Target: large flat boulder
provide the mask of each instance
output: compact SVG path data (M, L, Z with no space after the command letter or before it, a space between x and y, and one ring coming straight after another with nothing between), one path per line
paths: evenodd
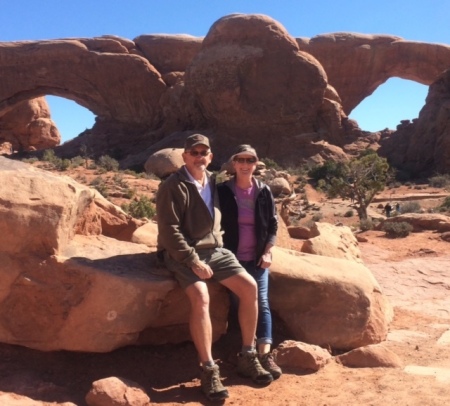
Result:
M393 314L392 308L370 270L360 263L346 260L302 253L275 248L274 261L271 267L271 277L270 300L272 310L284 323L292 339L322 346L343 349L349 349L380 342L385 340Z
M188 321L189 305L187 297L167 270L159 266L155 255L147 246L120 241L103 236L84 236L76 235L61 255L52 257L42 262L30 256L26 261L1 253L0 279L2 288L0 292L0 341L46 351L63 350L95 352L107 352L128 345L177 343L190 340ZM218 339L226 330L228 299L226 291L217 284L212 283L213 299L214 339Z

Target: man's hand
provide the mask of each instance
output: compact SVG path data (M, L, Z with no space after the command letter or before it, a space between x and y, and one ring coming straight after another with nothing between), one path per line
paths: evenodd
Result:
M191 268L194 273L201 279L208 279L212 277L213 273L213 272L209 265L201 261L199 261L199 262L192 266Z

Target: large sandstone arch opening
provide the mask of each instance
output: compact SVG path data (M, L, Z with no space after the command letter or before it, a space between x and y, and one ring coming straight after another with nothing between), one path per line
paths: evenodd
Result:
M62 144L75 138L84 131L92 128L95 122L96 115L88 109L70 99L51 95L45 97L50 108L51 119L54 121L61 135L61 144Z
M418 117L420 111L425 104L425 100L428 92L428 86L419 83L415 81L394 77L389 79L375 90L372 95L365 98L350 114L350 118L355 119L362 130L373 132L380 131L387 128L393 130L400 124L402 120L412 120Z

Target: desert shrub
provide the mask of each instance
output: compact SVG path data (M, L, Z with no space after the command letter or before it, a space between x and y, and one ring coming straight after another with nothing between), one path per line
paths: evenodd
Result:
M71 165L71 161L68 159L62 159L56 156L54 150L50 149L48 149L43 152L42 160L48 162L52 164L56 170L63 171L67 170Z
M122 205L122 209L133 217L136 218L140 218L145 217L150 219L156 214L156 210L154 205L147 196L142 196L140 199L132 201L130 204L126 204Z
M445 188L449 186L450 184L450 175L448 174L444 174L442 175L438 175L434 176L429 179L429 185L433 187L440 188Z
M131 175L131 176L138 177L138 173L136 171L129 169L125 169L123 172L124 174Z
M359 227L362 231L366 231L371 230L374 228L374 225L371 219L363 219L365 220L361 220L360 223Z
M409 234L413 229L412 225L406 222L388 222L383 225L383 231L385 231L387 237L392 238L403 238L409 235Z
M449 210L450 208L450 196L447 196L444 200L439 207L444 209L445 210Z
M320 213L317 213L312 216L312 220L315 222L319 222L323 217L323 214L319 212Z
M345 212L344 217L353 217L354 215L354 211L352 210L347 210L349 211Z
M36 157L32 157L30 158L26 158L22 159L22 162L31 164L40 160Z
M262 158L261 161L262 162L265 164L267 169L273 168L274 169L281 169L279 165L273 160L269 158Z
M314 181L318 182L323 179L326 184L326 180L329 179L345 177L345 168L343 164L331 160L327 160L323 165L315 165L310 168L308 174Z
M56 169L60 171L64 171L68 169L71 165L71 161L68 159L63 159L57 158L53 163Z
M112 179L115 184L122 188L127 189L129 188L128 182L124 179L124 177L122 173L116 173L115 175L114 173L113 179Z
M416 213L420 212L421 208L419 202L415 201L410 201L403 203L401 206L401 212L404 213Z
M54 163L55 160L58 159L56 155L55 154L54 150L50 149L46 149L48 150L45 150L42 157L42 161L51 162L49 163Z
M104 180L100 177L96 177L91 181L90 185L96 189L102 196L107 197L108 195L108 189L106 184Z
M71 166L76 167L85 165L85 160L84 158L80 156L77 156L71 159Z
M387 185L388 189L397 188L401 187L402 186L401 182L397 181L393 181L395 182L391 182Z
M136 195L136 190L134 189L126 188L124 192L126 198L131 199Z
M102 168L108 171L117 171L119 168L119 162L113 158L107 155L103 155L98 159L97 164Z

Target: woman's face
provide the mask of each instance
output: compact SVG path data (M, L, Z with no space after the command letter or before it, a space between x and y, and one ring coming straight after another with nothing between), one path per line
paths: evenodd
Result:
M233 165L236 172L236 176L247 177L251 177L256 169L257 160L254 156L250 155L240 155L233 159Z

